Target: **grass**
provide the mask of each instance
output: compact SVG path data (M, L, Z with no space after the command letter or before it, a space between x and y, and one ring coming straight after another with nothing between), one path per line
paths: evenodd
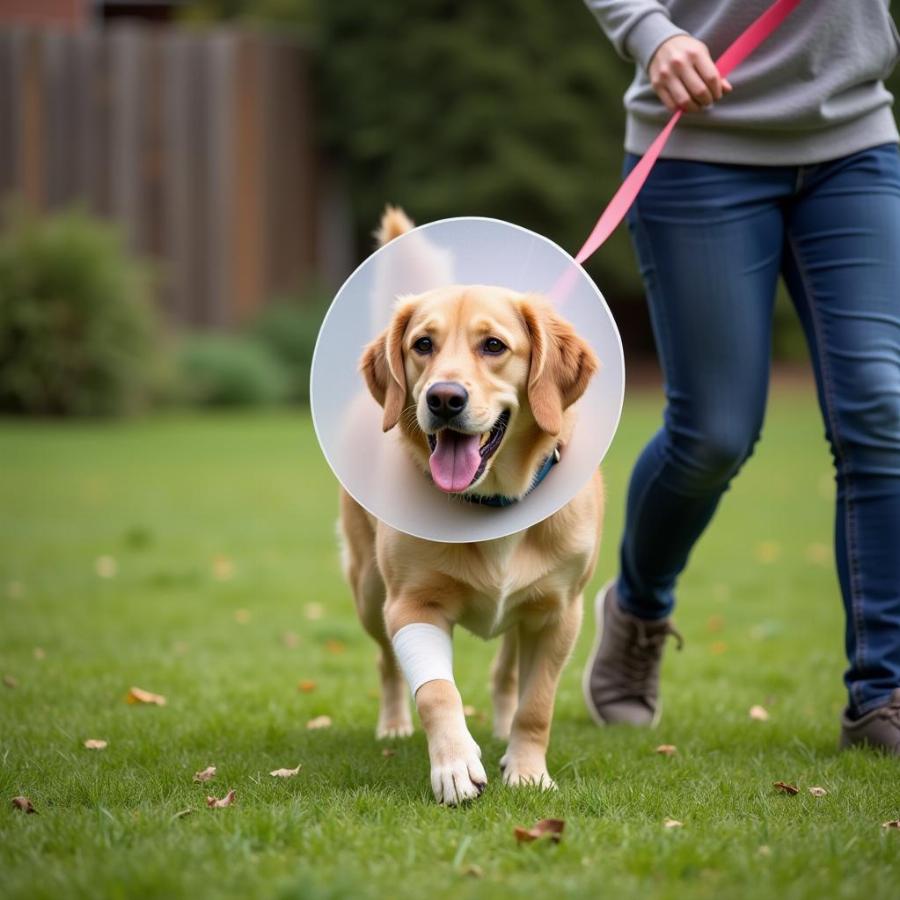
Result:
M373 737L376 709L373 647L360 629L340 576L334 533L337 489L318 452L308 420L300 414L154 419L124 424L1 424L0 434L0 672L17 678L17 687L0 687L0 897L124 897L433 898L577 896L704 897L896 897L900 878L900 834L880 827L900 815L898 761L835 749L842 694L842 611L830 551L833 483L812 390L797 386L774 396L762 444L729 494L683 580L678 619L687 647L667 655L664 670L665 715L658 731L596 730L583 710L578 679L593 634L591 614L560 687L549 761L561 790L553 794L505 790L497 775L502 746L490 736L486 674L493 649L464 634L457 639L457 675L492 780L483 798L465 809L439 809L431 800L422 732L385 757ZM609 498L605 544L595 586L612 574L629 464L659 418L659 398L646 393L630 397L616 443L605 465ZM516 845L512 830L549 815L567 820L562 844ZM165 708L126 705L123 698L131 684L168 696ZM204 797L237 790L235 807L209 811ZM16 794L29 795L40 814L26 816L9 805ZM212 763L219 768L215 782L193 785L192 774ZM300 762L300 775L282 782L267 772ZM802 787L798 796L779 795L771 785L780 778ZM95 562L106 555L115 562L115 577L99 577ZM326 713L332 728L309 732L306 721ZM769 708L770 722L750 721L753 703ZM83 749L87 737L108 740L104 752ZM671 759L652 752L661 742L678 745ZM312 693L297 690L303 678L317 682ZM820 800L806 792L814 784L828 789ZM681 829L664 829L666 816L684 822Z

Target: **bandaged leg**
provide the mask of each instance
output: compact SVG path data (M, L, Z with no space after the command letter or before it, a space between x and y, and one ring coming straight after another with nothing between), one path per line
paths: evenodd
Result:
M480 750L468 730L463 710L462 700L453 680L451 637L446 630L427 623L412 623L401 628L393 635L392 642L396 658L408 682L427 736L431 768L431 782L436 801L448 805L455 805L478 796L484 788L487 778L480 760Z

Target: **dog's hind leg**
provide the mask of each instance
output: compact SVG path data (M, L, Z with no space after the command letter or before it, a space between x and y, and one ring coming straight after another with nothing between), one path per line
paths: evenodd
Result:
M353 592L358 614L364 628L379 646L378 666L381 684L380 707L376 735L378 739L409 736L413 731L406 681L397 663L392 646L385 629L383 612L385 589L375 556L375 538L373 526L364 510L348 494L341 492L341 528L344 545L343 561L345 574Z
M518 702L518 639L517 630L514 626L503 634L499 649L491 668L491 693L494 713L493 732L496 737L505 740L509 738L511 726Z

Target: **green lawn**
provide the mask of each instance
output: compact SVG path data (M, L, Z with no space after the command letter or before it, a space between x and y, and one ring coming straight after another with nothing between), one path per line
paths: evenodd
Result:
M579 679L594 627L591 614L559 692L549 762L561 790L552 794L506 790L497 776L502 746L490 736L486 674L493 649L464 634L457 639L457 676L492 780L480 801L457 811L433 805L421 731L386 757L373 737L376 716L374 648L357 623L339 568L334 530L337 490L303 414L153 419L125 424L0 424L0 673L18 680L0 691L0 896L7 897L545 897L896 897L900 888L900 831L882 830L881 822L900 817L898 761L835 750L842 696L842 615L830 547L833 481L811 389L802 387L774 396L762 444L723 505L683 581L678 619L687 647L668 654L664 671L665 715L658 731L596 730L582 707ZM605 544L595 586L612 574L629 464L659 418L658 397L632 396L605 468L609 499ZM512 829L550 815L567 820L562 844L516 845ZM123 699L132 684L167 696L167 706L132 706ZM231 787L238 793L233 808L206 809L207 792L220 797ZM19 793L30 797L40 814L24 815L9 803ZM215 781L194 785L191 775L210 764L219 767ZM784 779L802 788L798 796L778 794L772 783ZM770 710L769 722L750 721L747 710L756 703ZM293 780L274 779L270 769L303 765ZM308 719L330 715L331 729L307 731ZM653 753L661 742L678 745L674 758ZM83 748L88 737L110 742L103 752ZM682 828L664 829L666 816L683 821ZM304 678L317 683L311 693L297 690ZM816 800L808 787L823 786L829 794Z

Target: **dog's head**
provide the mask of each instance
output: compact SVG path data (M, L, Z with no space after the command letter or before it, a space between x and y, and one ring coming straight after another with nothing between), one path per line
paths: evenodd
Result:
M478 492L522 496L528 489L538 465L571 430L569 407L582 395L598 365L594 352L542 297L486 286L454 286L399 300L388 328L367 346L360 365L372 395L384 409L383 426L385 432L399 425L409 449L441 490L461 494L478 487Z

